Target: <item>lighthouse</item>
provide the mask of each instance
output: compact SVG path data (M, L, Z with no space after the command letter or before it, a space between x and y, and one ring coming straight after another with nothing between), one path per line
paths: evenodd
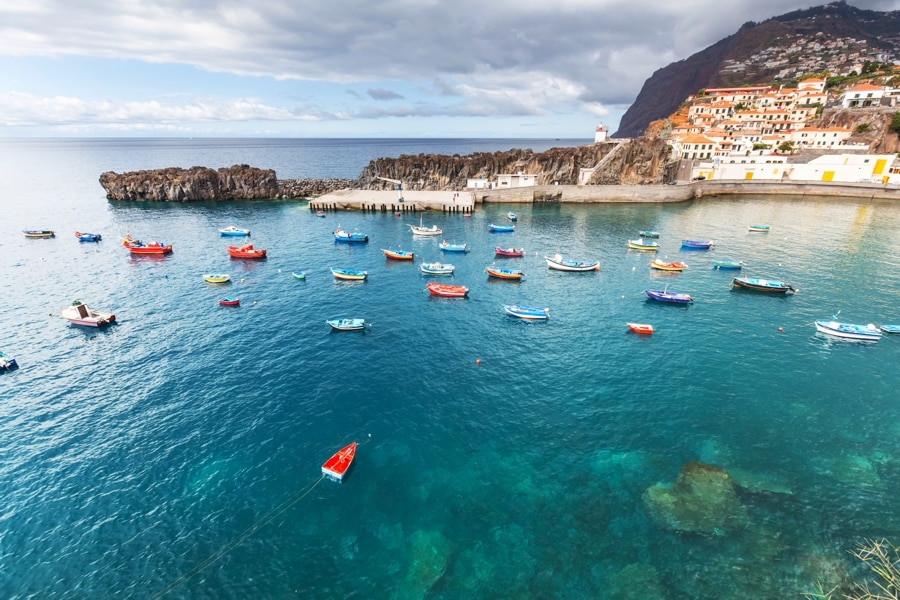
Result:
M597 126L595 133L594 143L603 143L607 142L607 133L606 129L602 123Z

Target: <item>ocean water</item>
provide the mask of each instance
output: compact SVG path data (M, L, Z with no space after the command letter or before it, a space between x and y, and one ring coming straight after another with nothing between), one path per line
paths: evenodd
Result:
M166 205L109 203L96 180L102 171L243 163L276 169L281 177L354 177L372 158L422 152L448 153L560 144L554 140L89 140L4 140L0 142L0 349L18 358L20 369L0 374L0 596L8 598L785 598L867 575L847 551L868 537L900 541L900 425L897 394L900 335L872 343L834 340L816 333L812 322L838 313L846 322L900 323L900 206L891 203L771 198L719 198L662 206L515 205L519 218L514 234L488 234L487 223L504 221L508 205L482 205L473 216L425 214L423 223L444 228L444 239L473 246L468 254L441 254L437 239L411 237L406 217L348 212L317 219L302 202L263 202ZM731 289L732 272L710 269L714 259L742 259L745 275L787 280L799 293L780 298ZM429 298L417 263L436 259L457 266L448 281L470 287L468 299ZM265 262L230 260L217 229L232 224L252 229L251 243L270 252ZM641 228L661 231L659 257L689 263L684 273L662 275L647 268L654 255L625 249ZM117 314L117 323L100 331L70 326L58 313L75 299ZM320 479L320 464L354 439L362 444L343 484ZM174 244L166 258L132 257L117 241L124 233ZM565 273L549 270L543 257L556 254L601 261L601 272ZM550 307L549 321L529 324L502 314L504 302ZM648 287L690 293L696 302L684 308L645 300ZM675 486L682 468L697 473L696 461L716 466L708 486ZM370 326L362 333L330 331L324 320L335 316L364 317ZM489 280L483 269L491 263L524 270L521 283ZM330 232L337 226L368 233L368 245L335 244ZM329 266L368 270L367 282L337 282L328 273ZM415 263L387 262L380 248L415 250ZM682 251L682 238L716 240L713 251ZM494 259L495 245L525 247L524 259ZM627 321L653 323L654 336L628 334ZM25 239L24 228L55 228L55 239ZM74 229L104 234L99 244L78 243ZM230 285L206 284L202 274L229 272ZM217 306L223 294L242 298L238 309ZM750 223L769 223L771 233L747 233Z

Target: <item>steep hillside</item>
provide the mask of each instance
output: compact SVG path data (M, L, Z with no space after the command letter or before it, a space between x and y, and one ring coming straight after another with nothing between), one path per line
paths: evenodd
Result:
M667 117L689 96L704 88L752 85L768 85L780 81L789 83L801 73L830 72L833 76L850 69L869 55L880 56L883 60L900 56L900 11L881 12L858 9L842 1L778 16L758 24L746 23L738 32L687 58L658 70L646 82L634 102L623 117L615 137L632 137L641 135L652 121Z

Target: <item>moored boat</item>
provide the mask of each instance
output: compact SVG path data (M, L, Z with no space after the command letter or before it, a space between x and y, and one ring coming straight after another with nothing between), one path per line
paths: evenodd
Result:
M334 277L334 278L344 280L365 280L367 277L367 271L331 267L330 269Z
M422 223L422 219L420 216L420 225L407 224L410 228L413 235L422 236L435 236L442 235L443 231L435 225L433 225L430 227L425 227Z
M23 230L24 235L29 238L48 238L55 237L55 232L52 230L41 230L31 229L29 230Z
M438 262L434 262L432 263L421 263L420 268L421 272L428 275L448 275L453 274L455 267L451 264L446 264Z
M715 245L715 241L688 240L686 239L681 241L681 247L687 249L708 249Z
M357 442L353 442L340 450L330 457L322 466L322 471L323 475L338 481L341 481L349 469L354 459L357 446Z
M172 245L157 241L153 241L145 243L139 240L134 240L129 233L122 241L122 245L128 249L131 254L164 255L172 252Z
M461 285L451 285L436 283L426 283L426 288L430 294L443 297L466 297L470 289Z
M99 242L102 238L101 234L90 233L75 231L75 236L78 238L79 242Z
M365 326L365 320L360 318L338 318L334 319L326 320L326 322L332 329L342 331L350 331L363 330Z
M628 240L627 244L629 249L633 249L645 251L657 251L659 247L658 242L652 241L648 241L642 238L635 240Z
M669 292L665 290L645 290L646 295L653 300L666 303L683 304L693 303L693 299L690 295L682 293Z
M16 359L2 351L0 351L0 370L11 370L17 368L18 366Z
M643 238L660 238L660 233L656 231L648 230L642 230L638 234Z
M503 308L506 313L511 316L526 320L547 320L549 317L549 308L543 308L511 304L504 304Z
M630 331L639 334L647 335L652 334L654 330L652 324L647 324L628 322L627 325Z
M712 261L713 269L722 270L737 270L741 269L744 264L742 261L724 260Z
M766 232L770 231L770 226L762 224L758 224L754 225L749 225L748 228L749 232Z
M321 210L317 210L315 214L316 217L324 218L326 215L326 213L325 212Z
M99 327L115 322L116 318L114 314L98 311L91 309L85 304L76 300L69 306L62 309L61 316L76 325Z
M341 229L339 224L337 228L333 233L336 242L340 242L363 243L368 242L368 238L367 234L356 232L349 232Z
M589 262L572 260L564 258L558 254L552 258L544 257L550 269L565 271L576 271L580 272L593 271L599 271L600 267L599 261Z
M778 293L797 292L790 284L781 281L775 280L770 280L759 278L751 278L746 276L739 278L733 278L733 286L756 291L771 293Z
M688 267L686 263L678 261L667 262L657 259L655 259L649 263L652 269L667 271L682 271Z
M507 213L507 218L511 221L517 221L517 214L514 212L511 211Z
M224 306L235 307L240 305L240 299L233 297L221 297L218 302L220 306Z
M491 267L486 267L485 270L489 276L500 279L513 280L521 280L524 274L521 270Z
M900 325L894 325L884 324L880 326L880 330L885 333L892 334L900 334Z
M882 337L882 332L873 324L862 325L837 322L836 316L830 321L814 321L817 331L827 335L850 339L877 341Z
M525 248L513 248L515 247L505 248L499 246L495 248L495 255L499 257L523 257L525 253Z
M250 230L248 229L239 228L235 226L229 226L219 230L221 236L225 237L232 236L230 237L250 236Z
M444 240L440 242L439 246L442 251L451 252L462 252L464 253L469 251L469 246L467 243L457 244L452 244Z
M230 275L226 274L204 274L203 277L204 280L209 283L218 283L216 284L226 283L230 281Z
M305 280L306 276L305 272L301 271L294 271L293 270L292 275L295 279L301 280Z
M228 254L233 258L252 259L261 259L266 257L267 253L267 249L258 249L254 248L253 244L245 244L239 247L237 246L228 246Z
M516 229L514 225L498 225L491 223L488 227L489 231L495 233L512 232Z
M414 261L414 252L409 251L382 249L383 254L384 253L385 257L393 260L406 261Z

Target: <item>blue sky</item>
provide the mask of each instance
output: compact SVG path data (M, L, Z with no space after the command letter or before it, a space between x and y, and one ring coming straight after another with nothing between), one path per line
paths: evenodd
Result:
M0 136L486 137L590 138L601 121L613 131L645 81L657 69L684 58L735 32L745 21L758 21L812 4L807 0L554 0L374 0L362 3L356 0L154 0L6 0L0 4ZM873 10L900 10L900 0L850 0L850 5Z

